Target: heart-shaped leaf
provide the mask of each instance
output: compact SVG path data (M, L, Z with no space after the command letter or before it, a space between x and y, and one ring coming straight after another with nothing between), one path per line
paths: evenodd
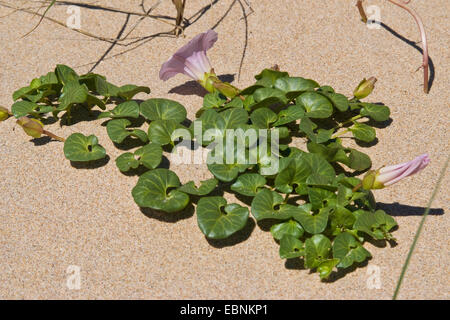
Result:
M365 249L355 238L354 236L346 232L343 232L336 237L333 243L332 249L333 251L333 257L339 259L339 263L336 267L343 268L348 268L356 262L360 263L364 261L371 256L370 252Z
M272 235L276 240L280 240L286 235L288 235L296 238L297 239L301 237L304 233L304 230L300 224L296 221L291 219L291 220L277 224L276 224L271 227L270 231Z
M126 101L122 103L121 103L114 108L113 110L106 112L101 113L98 118L104 118L108 117L113 118L137 118L139 117L139 113L140 111L138 103L135 101Z
M254 92L253 96L256 103L251 106L251 109L254 110L260 108L278 106L285 105L288 101L285 96L284 92L278 89L270 88L259 88Z
M152 98L154 99L149 99L141 103L140 107L140 111L143 116L147 119L152 121L157 120L172 120L179 123L185 120L187 114L184 106L177 102L172 100L166 99Z
M106 151L102 146L98 144L98 139L95 135L85 136L80 133L74 133L68 137L64 144L64 153L66 158L71 161L80 162L98 160L104 158L106 155Z
M33 113L37 108L38 110L39 106L37 103L28 101L18 101L13 104L11 108L11 111L16 118L19 118L27 115Z
M278 115L278 119L274 124L274 126L279 126L295 121L304 117L305 116L305 112L302 107L301 107L297 105L292 105L287 108L287 109L280 111Z
M317 267L324 261L329 257L331 249L331 241L325 236L321 234L317 234L309 238L305 242L305 266L312 269Z
M371 167L372 163L370 157L364 153L361 152L354 149L350 148L349 161L348 166L353 169L358 171L362 171L367 169Z
M298 239L297 237L291 235L285 234L281 239L280 243L279 254L282 259L290 259L299 257L305 255L305 252L303 242Z
M317 234L323 232L327 226L330 208L329 207L320 209L318 213L312 215L309 209L311 208L310 204L307 204L300 207L301 210L298 210L294 217L302 226L305 231L311 234Z
M255 126L259 128L266 129L270 127L271 123L274 123L278 118L277 116L271 109L267 108L261 108L256 110L252 113L250 117L252 122Z
M55 72L61 84L66 85L70 82L74 81L78 83L79 76L77 74L73 69L65 65L58 64L55 70Z
M288 99L294 99L303 92L319 87L319 84L313 80L300 77L282 77L284 78L279 78L274 82L274 87L285 92Z
M354 229L364 232L371 236L375 239L379 240L386 239L393 239L389 232L393 227L397 225L396 221L389 215L388 215L382 210L378 210L374 212L363 211L358 215L354 224Z
M315 92L306 92L299 96L296 100L296 104L303 107L306 112L306 116L313 118L327 118L331 116L333 112L333 107L331 103L327 98L322 95Z
M192 181L189 182L181 186L178 190L179 190L186 193L198 196L203 196L208 194L212 192L216 187L218 183L217 179L213 178L201 182L200 186L196 187L194 182Z
M84 85L80 85L77 80L72 80L67 82L63 88L62 93L59 98L60 105L58 106L57 110L65 110L73 104L80 104L86 102L88 94L88 88Z
M143 165L149 169L153 169L157 167L161 163L162 157L162 150L161 146L154 144L150 143L132 153L128 152L123 154L116 159L116 164L120 171L125 172L131 169L136 169L139 165Z
M330 181L334 180L335 172L332 166L320 156L316 154L303 153L297 157L292 159L287 166L287 167L280 171L275 180L275 185L277 189L284 193L289 193L293 192L294 185L299 185L306 184L308 177L313 174L316 175L321 176Z
M176 130L185 128L173 120L155 120L150 123L148 131L148 136L152 142L161 145L165 145L170 144L174 145L174 143L181 135L176 134Z
M262 176L256 173L245 173L247 174L240 175L237 179L235 183L231 185L231 190L243 195L253 197L258 193L259 189L263 187L266 183L266 179Z
M364 142L369 142L373 141L376 137L376 134L375 129L365 124L360 123L356 123L351 127L349 128L353 134L355 138Z
M173 172L167 169L159 168L147 172L140 176L137 185L133 188L132 193L135 202L141 207L146 207L167 212L175 212L180 211L186 207L189 202L189 196L185 193L175 189L171 190L173 188L177 188L181 185L178 176Z
M241 229L246 225L249 215L248 209L237 204L227 204L227 201L222 197L204 197L198 202L197 211L197 219L199 227L206 237L213 239L223 239L228 237Z
M359 103L362 107L361 111L360 109L360 114L364 116L370 117L372 119L376 121L387 121L389 118L390 114L390 110L387 106L375 104L367 103Z
M103 77L95 77L95 84L96 92L99 94L109 98L110 97L114 97L118 96L119 89L120 88L110 83Z
M112 141L119 144L123 142L128 136L132 136L138 138L144 143L148 141L148 137L146 133L142 130L138 129L128 130L127 126L131 125L131 122L127 119L114 119L107 122L107 131L108 135Z
M319 90L318 93L323 95L329 99L333 106L337 109L342 112L346 112L349 107L349 102L347 97L341 94L325 91L327 90Z
M339 262L339 259L328 259L324 261L323 261L317 266L317 270L319 273L320 279L327 279L333 270Z
M203 103L203 109L205 110L215 108L219 108L223 106L226 102L227 100L225 96L218 92L213 92L215 93L209 93L204 96Z
M299 209L295 206L288 204L283 204L284 200L282 196L276 192L266 189L261 189L258 193L253 200L251 206L251 211L256 220L271 219L285 220L290 218L294 215L298 213Z
M268 69L264 69L261 73L255 76L256 81L257 79L256 85L261 85L265 87L272 87L275 83L277 79L285 77L287 77L290 75L286 72L281 72L276 70Z
M145 86L139 86L128 84L130 85L125 85L118 88L118 93L117 91L118 96L119 96L127 100L129 100L133 98L136 94L141 93L145 93L149 94L150 92L150 88Z

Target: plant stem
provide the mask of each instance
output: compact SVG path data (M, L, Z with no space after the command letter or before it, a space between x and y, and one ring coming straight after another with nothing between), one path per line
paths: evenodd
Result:
M440 175L434 189L431 197L428 202L427 207L424 213L415 235L413 242L411 246L399 277L393 297L393 300L396 300L405 274L408 267L409 263L423 227L425 220L428 215L433 201L439 189L439 188L447 169L450 157L448 156L445 164L441 171Z
M357 7L359 11L361 18L364 23L367 23L368 19L363 6L362 4L363 0L358 0L356 4Z
M333 139L334 139L350 131L350 129L348 128L338 133L336 133L330 138Z
M363 117L362 115L357 115L339 124L335 129L341 128L342 127L346 124L351 123L349 122L353 122Z
M56 140L63 142L65 142L65 139L61 137L57 136L54 134L46 130L43 130L43 134L44 134Z
M411 15L412 15L418 26L421 35L423 52L423 61L422 66L424 70L424 85L423 83L424 92L427 93L429 92L428 82L429 80L429 61L427 39L424 26L420 16L412 9L406 6L410 1L405 1L399 0L398 2L393 0L387 0L390 2L402 8L407 11Z

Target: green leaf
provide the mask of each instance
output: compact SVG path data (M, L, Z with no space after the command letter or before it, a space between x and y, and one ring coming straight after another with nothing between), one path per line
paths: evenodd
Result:
M330 181L334 180L335 172L332 166L324 159L320 156L316 154L303 153L290 161L286 168L280 171L275 180L275 185L276 189L284 193L289 193L293 192L293 186L305 184L308 177L313 174L322 176Z
M84 85L80 85L77 80L73 80L67 82L63 88L62 93L59 98L60 105L58 106L57 110L65 110L73 104L80 104L86 102L88 94L88 88Z
M59 83L58 80L58 78L55 72L48 72L47 74L40 77L39 79L41 83L41 85L39 88L43 87L41 86L51 85L55 85Z
M371 167L372 163L370 157L364 153L358 151L354 149L350 149L349 162L348 164L350 168L351 168L358 171L362 171L367 169Z
M186 110L183 105L177 102L172 100L166 99L152 98L154 99L149 99L141 103L140 108L140 112L146 119L154 121L155 120L172 120L179 123L185 120L187 114Z
M32 113L37 109L40 108L38 104L34 102L24 101L18 101L13 104L11 108L11 111L16 118L21 118L19 117L25 116Z
M224 164L216 163L208 163L207 165L209 170L215 177L221 181L228 182L230 182L234 180L238 175L240 173L244 172L249 166L250 165L240 164L230 164L222 163Z
M312 269L317 267L324 261L329 257L331 248L331 241L325 236L321 234L317 234L309 238L305 242L305 266Z
M297 239L301 237L304 233L304 230L300 224L296 221L291 219L291 220L277 224L276 224L271 227L270 231L272 235L276 240L280 240L286 235L288 235L296 238Z
M121 103L114 108L114 109L109 112L101 113L105 115L100 117L99 118L109 117L112 118L138 118L139 116L139 106L137 102L133 101L127 101L122 103Z
M104 96L108 98L114 96L118 96L119 88L111 83L107 82L105 78L98 76L99 77L95 77L95 86L97 93Z
M234 184L231 185L231 190L240 194L251 197L256 196L260 188L264 187L266 183L266 179L262 176L256 173L245 173L247 174L240 175Z
M170 144L174 145L174 140L175 142L180 135L175 134L175 130L183 128L180 124L173 120L156 120L151 122L149 126L148 133L150 140L154 143L161 145L165 145Z
M213 92L215 93L209 93L204 96L203 105L203 109L207 109L218 108L222 107L226 102L228 100L223 95L218 92Z
M64 151L65 157L69 160L78 162L79 161L90 161L102 159L106 156L106 151L102 146L98 144L98 139L95 135L85 136L80 133L74 133L68 137L64 144Z
M274 126L279 126L295 121L304 117L305 113L302 107L301 107L297 105L293 105L291 106L290 106L286 109L279 112L278 116L278 120L274 123Z
M317 267L317 271L319 272L320 279L327 279L333 270L335 266L339 263L339 259L327 259L319 264Z
M257 79L256 85L261 85L265 87L272 87L275 83L277 79L285 77L287 77L290 75L286 72L282 72L270 69L264 69L261 73L255 76L256 81Z
M344 95L332 92L328 92L325 90L319 90L318 93L321 94L329 99L333 106L341 112L343 112L347 111L349 107L349 103L348 98Z
M365 124L360 123L356 123L351 127L349 128L355 138L364 142L369 142L373 141L376 137L376 134L375 129Z
M299 96L296 100L296 104L302 106L306 112L306 116L313 118L327 118L331 116L333 112L333 107L329 100L325 97L315 92L305 92Z
M79 76L77 74L73 69L65 65L58 64L55 70L55 72L61 84L66 85L70 82L74 82L78 83Z
M385 121L389 119L390 114L390 110L387 106L375 104L367 103L361 103L363 102L359 103L362 107L361 111L360 109L360 113L362 116L366 116L376 121Z
M298 239L297 237L287 234L281 238L280 244L279 253L281 259L290 259L299 257L305 255L305 252L303 242Z
M253 124L259 128L264 129L266 129L270 127L271 123L274 123L278 118L277 116L271 109L267 108L260 108L251 113L250 117Z
M375 239L379 240L386 239L393 239L389 232L397 224L393 218L382 211L384 210L377 210L376 212L372 212L364 211L358 214L354 225L354 229L366 233Z
M303 92L319 87L319 84L313 80L300 77L282 77L284 78L279 78L274 82L274 87L285 92L288 99L294 99Z
M269 107L286 104L288 101L285 96L284 92L278 89L268 88L259 88L254 92L253 96L256 103L251 106L251 109L254 110L260 108Z
M29 86L25 87L23 87L15 91L12 96L14 101L15 101L26 96L26 95L31 93L36 90L36 89Z
M249 215L248 209L237 204L227 204L227 201L222 197L205 197L200 199L197 206L197 218L198 224L201 230L205 235L207 237L211 239L223 239L228 237L241 229L246 225Z
M323 208L327 200L334 197L335 196L334 192L321 188L316 188L310 187L312 188L308 188L308 196L314 210ZM312 184L311 182L307 181L308 184ZM319 184L322 182L317 182L315 183Z
M133 98L136 94L141 93L145 93L149 94L150 92L150 88L145 86L138 86L130 84L119 87L118 90L117 95L127 100L129 100Z
M255 197L252 202L251 207L251 211L256 220L271 219L275 219L282 220L290 218L297 213L300 209L295 206L288 204L283 203L284 199L281 195L274 191L271 191L267 189L261 189Z
M142 130L138 129L131 130L127 130L127 126L131 125L131 122L127 119L113 119L107 123L107 131L108 135L113 142L121 144L128 136L133 136L139 139L144 143L148 141L148 137L146 133Z
M350 233L345 232L338 235L335 239L332 247L333 253L333 257L339 259L340 263L336 266L339 268L348 268L356 262L360 263L364 261L371 256L370 252L365 249Z
M175 189L171 190L169 189L180 187L180 182L178 176L173 172L167 169L159 168L144 173L139 179L137 185L133 188L132 193L135 202L141 207L146 207L167 212L175 212L180 211L188 205L189 201L189 197L187 194Z
M217 179L213 178L201 182L200 186L196 187L194 182L192 181L189 182L181 186L178 190L179 190L186 193L198 196L203 196L208 194L212 192L216 187L218 183Z
M297 220L302 226L305 231L311 234L318 234L323 232L327 226L329 214L330 209L328 207L320 209L319 213L312 215L308 209L311 207L305 204L294 216L295 220Z
M134 154L129 152L123 154L116 159L116 164L120 171L125 172L131 169L136 169L140 165L142 165L149 169L153 169L157 167L161 163L162 157L162 150L161 146L154 144L150 143L135 151Z

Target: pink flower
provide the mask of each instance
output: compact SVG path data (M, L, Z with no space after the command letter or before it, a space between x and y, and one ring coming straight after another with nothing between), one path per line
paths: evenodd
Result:
M401 164L384 167L380 169L375 181L387 186L394 184L402 179L414 174L418 172L427 166L430 161L428 154L423 154L408 162Z
M203 85L205 84L207 79L211 73L213 73L211 65L206 55L206 51L212 47L219 37L216 32L210 29L206 32L198 35L181 48L166 62L162 66L159 75L161 80L165 81L179 73L185 74L193 79L198 81Z
M362 182L362 186L367 190L372 189L380 189L393 184L401 180L418 172L427 166L430 161L428 154L423 154L408 162L396 165L384 167L376 171L372 170L367 173L364 178Z

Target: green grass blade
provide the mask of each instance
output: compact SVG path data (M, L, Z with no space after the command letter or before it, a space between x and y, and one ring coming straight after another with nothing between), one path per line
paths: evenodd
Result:
M399 278L397 282L396 288L393 296L393 300L396 300L403 280L405 274L417 242L423 227L424 223L429 212L433 201L438 191L448 166L450 155L447 159L445 164L441 172L438 180L433 191L431 198L430 198L426 209L424 213L415 235L413 242L411 246L407 257L404 264Z

